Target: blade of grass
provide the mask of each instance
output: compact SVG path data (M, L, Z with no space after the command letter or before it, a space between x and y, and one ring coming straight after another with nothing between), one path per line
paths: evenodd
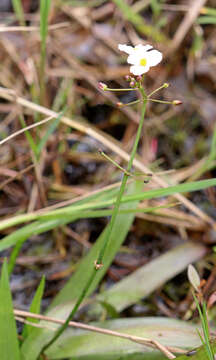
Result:
M40 83L40 95L41 103L45 102L44 101L45 89L45 72L46 52L46 43L48 31L48 17L50 9L51 1L52 0L40 0L40 36L41 40L40 59L39 79Z
M31 149L34 154L35 158L37 158L37 147L35 142L30 132L28 131L30 130L26 130L25 132L25 136L26 136L28 142ZM27 126L24 119L23 115L22 114L19 118L21 124L23 129L25 129Z
M69 221L67 217L64 221L63 217L62 219L54 219L44 222L36 221L30 224L19 229L15 232L5 237L0 243L0 251L4 250L12 246L17 245L17 249L14 254L12 259L11 260L11 267L14 266L14 258L16 258L20 248L27 239L33 234L40 234L50 230L59 226L66 225ZM74 221L78 219L74 216L73 218L72 216L70 221Z
M83 211L79 212L76 216L74 214L70 215L61 215L54 219L46 219L46 221L37 221L18 230L2 239L0 242L0 252L10 247L15 246L11 254L9 264L9 273L11 274L15 265L16 259L23 244L31 235L35 234L39 234L57 227L64 225L82 218L93 218L112 215L113 210L101 210L97 211ZM139 212L145 213L152 212L158 209L167 208L167 206L161 206L157 207L151 207L143 209L139 208L122 210L119 211L119 214L135 214Z
M216 9L214 8L207 7L203 7L201 10L201 13L205 15L212 15L216 16Z
M113 205L116 199L114 198L103 201L101 201L85 204L69 206L64 208L48 212L44 214L36 213L22 215L9 219L2 221L0 225L0 230L29 221L40 219L40 221L51 219L53 220L61 215L65 216L69 214L75 216L82 211L93 209L102 208ZM181 184L160 189L152 190L145 192L141 192L135 195L127 195L122 198L122 203L125 203L136 200L143 200L156 198L171 195L178 193L191 192L200 190L211 187L216 185L216 179L208 179L210 180L205 180L188 183ZM1 243L5 240L0 240L0 251L1 249Z
M202 309L201 307L196 296L195 296L193 292L193 297L196 304L196 306L198 310L202 326L203 333L203 337L199 334L205 350L206 350L207 354L209 360L214 360L214 355L211 347L210 340L209 328L208 324L207 315L207 311L205 301L203 304Z
M18 237L16 244L15 242L15 246L11 253L9 260L8 267L8 271L9 277L12 273L16 262L16 260L22 247L23 243L26 239L27 238L21 238L20 241Z
M197 19L197 23L201 25L210 24L216 24L216 16L209 16L205 15L207 16L201 16Z
M123 196L121 203L124 203L136 200L145 200L171 195L178 193L187 192L191 192L201 190L216 185L216 178L213 179L205 180L188 183L181 184L164 188L146 191L147 192L142 192L135 194ZM51 213L44 214L40 216L40 219L51 218L62 214L66 215L68 213L87 210L85 203L84 205L72 206L62 209L56 210ZM115 203L115 199L111 199L109 200L103 201L96 203L89 203L89 209L103 208L109 206L113 205Z
M55 112L59 112L60 110L60 108L64 107L67 103L68 95L73 85L73 83L72 79L63 79L58 90L53 102L52 108Z
M50 136L55 130L59 124L60 121L62 116L63 116L66 110L66 108L60 112L58 117L53 121L49 125L44 135L37 146L37 155L39 156L48 139Z
M2 268L0 284L0 348L1 360L7 360L11 359L16 360L20 360L20 354L17 333L16 329L16 325L13 313L13 307L12 300L9 283L7 267L7 263L5 259Z
M12 3L14 11L19 21L21 26L25 26L25 21L23 9L22 2L21 0L12 0Z
M43 275L38 287L36 291L32 302L29 311L35 314L39 314L40 313L41 301L43 296L45 285L45 276ZM23 338L26 338L31 332L34 328L31 326L27 324L25 324L22 334ZM29 317L28 319L27 317L27 321L30 321L34 323L40 322L37 319Z
M106 187L93 193L86 196L85 196L81 201L79 196L78 200L74 200L73 204L75 205L79 205L87 203L93 201L98 201L101 199L107 199L111 198L116 195L117 190L118 192L118 187L118 183L111 187ZM31 213L16 216L5 220L0 221L0 230L26 222L37 220L40 215L42 215L43 214L39 211ZM48 212L43 212L46 213Z

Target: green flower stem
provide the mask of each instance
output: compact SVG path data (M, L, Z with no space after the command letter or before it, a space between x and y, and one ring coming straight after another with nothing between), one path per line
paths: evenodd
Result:
M115 223L119 210L121 202L122 197L124 193L126 185L133 163L136 153L140 137L141 137L142 129L144 123L144 119L146 108L147 101L146 96L144 89L140 85L139 90L142 96L143 102L141 117L136 136L132 150L130 158L126 171L123 176L122 182L120 188L115 204L112 216L108 228L108 232L106 238L106 240L103 245L99 253L98 258L95 263L93 267L92 271L84 288L74 307L63 325L58 329L53 337L41 350L38 359L39 359L41 354L46 350L57 340L67 327L70 321L71 321L85 297L95 278L97 271L101 268L105 252L111 236L113 227Z
M105 91L110 91L114 92L117 91L121 92L130 91L134 91L138 90L137 86L136 88L110 88L108 87L103 90Z
M118 213L122 197L124 193L129 174L132 168L134 158L135 158L136 153L139 141L141 136L142 128L144 123L144 119L146 108L147 101L146 99L146 95L144 89L140 86L140 91L143 99L143 103L141 117L136 136L132 150L131 154L126 171L123 176L122 182L120 188L116 201L113 212L108 229L108 234L101 250L98 257L97 262L98 265L101 265L110 237L111 237L112 229L116 220Z
M116 167L122 171L122 172L127 174L129 176L133 176L135 175L129 172L121 166L115 161L110 157L102 151L99 151L99 152L104 158L110 162Z
M120 108L125 106L134 105L138 103L140 103L141 100L140 99L127 103L122 103L120 107Z
M174 105L173 102L174 101L167 101L154 99L148 98L145 100L159 103L165 104Z
M141 178L145 177L149 178L153 176L152 175L151 173L146 174L142 173L135 173L137 172L133 173L128 171L121 166L114 160L106 154L101 150L99 150L99 153L106 159L110 162L116 167L122 171L122 172L127 174L129 176L134 178L138 180L138 177L143 177Z
M157 92L164 88L166 88L170 85L168 83L164 83L163 85L151 92L148 96L149 97L150 97Z

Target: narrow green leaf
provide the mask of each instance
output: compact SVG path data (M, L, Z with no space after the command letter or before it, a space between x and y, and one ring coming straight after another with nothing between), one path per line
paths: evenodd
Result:
M8 248L17 244L18 244L19 249L26 240L29 237L33 234L38 234L43 233L59 226L66 224L68 221L67 217L65 221L65 219L61 218L62 219L54 219L44 222L36 221L31 224L25 226L21 228L7 236L2 240L0 242L0 251L4 250ZM77 218L75 216L70 220L74 222Z
M65 208L49 212L43 215L36 215L38 214L30 215L26 214L26 221L28 220L39 218L40 220L33 223L22 228L7 236L0 241L0 251L1 251L15 245L22 236L23 241L34 233L42 233L58 226L66 224L73 221L78 218L82 211L89 209L102 208L113 205L115 198L110 199L103 201L90 202L91 198L89 196L89 203L81 203L81 205L76 205L65 207ZM181 184L160 189L152 190L145 192L138 191L136 194L123 196L122 204L140 200L156 198L183 192L195 191L207 188L216 185L216 178L212 179ZM21 215L20 217L10 220L12 221L7 220L1 223L0 229L14 225L19 223L25 221L25 216Z
M202 25L215 24L216 24L216 16L211 16L205 15L207 16L201 16L197 19L197 23Z
M118 190L118 184L115 184L112 188L108 188L106 187L99 190L95 193L89 195L85 197L81 200L74 201L74 206L84 204L86 204L86 208L88 209L89 207L87 204L94 201L106 200L115 197ZM2 230L19 224L31 221L36 220L39 218L39 214L36 212L32 212L34 213L28 213L20 215L15 216L1 221L0 224L0 230Z
M5 259L2 268L0 284L0 356L1 360L20 360L20 354L18 341L17 334L16 325L13 313L13 306L8 277L7 263Z
M29 145L31 148L36 158L37 156L37 147L33 138L31 134L27 129L25 132L25 135L28 141ZM20 122L23 128L27 127L26 126L26 124L23 116L19 116Z
M21 0L12 0L12 3L14 11L20 23L20 24L24 26L25 25L25 21L23 9L22 2Z
M23 238L19 239L16 243L14 248L11 253L8 265L8 270L9 276L12 274L14 267L16 263L16 260L22 247L23 243L23 239L21 239Z
M41 301L43 296L45 284L45 276L43 275L35 294L29 310L31 313L38 314L40 313ZM34 328L31 326L26 324L24 327L22 335L25 338L29 335ZM26 320L33 322L31 323L36 323L40 321L38 320L30 317Z
M51 0L40 0L40 34L43 45L44 47L45 45L46 39L48 31L48 18L51 2Z
M51 2L51 0L40 0L40 36L41 40L40 53L39 77L40 85L40 102L43 103L46 94L45 91L46 76L45 72L46 56L46 46L48 30L48 18Z
M201 13L204 15L209 15L216 16L216 9L214 8L207 7L203 7L201 10Z
M41 152L47 141L50 136L55 130L57 127L59 123L61 118L63 115L65 111L66 110L63 110L54 121L51 122L48 127L45 134L44 135L37 146L37 154L38 156Z
M123 196L121 203L126 203L131 201L140 200L144 200L162 197L179 193L189 192L201 190L216 185L216 178L212 179L187 183L171 186L164 188L157 189L144 192L138 192L137 194L127 195ZM83 210L87 210L85 203L84 205L76 206L72 205L58 210L54 210L53 212L49 212L45 214L40 216L41 219L46 217L50 218L57 215L69 213ZM115 198L109 200L98 202L93 202L89 204L89 209L103 208L109 206L113 205L115 202Z

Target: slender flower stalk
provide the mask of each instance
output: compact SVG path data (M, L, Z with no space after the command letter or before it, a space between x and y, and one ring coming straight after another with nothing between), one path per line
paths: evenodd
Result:
M103 262L107 247L111 240L113 228L116 222L120 207L123 194L124 194L128 178L132 175L131 171L141 135L144 122L147 102L152 101L162 102L162 101L151 99L147 96L142 84L143 80L143 74L147 72L151 67L157 65L162 59L162 54L156 50L152 50L152 46L148 45L144 46L142 45L138 45L134 48L126 45L119 45L119 49L127 53L128 55L128 63L132 64L130 70L135 77L128 76L127 79L130 83L131 88L125 89L110 89L105 83L99 83L99 88L104 91L124 91L139 90L142 99L131 103L132 104L141 101L142 107L141 116L136 136L126 170L118 166L123 172L123 176L121 184L115 203L110 222L108 226L105 240L100 250L97 258L92 266L92 270L87 280L86 284L75 305L63 325L58 329L54 335L42 349L38 357L39 360L41 354L46 350L57 340L67 327L77 311L80 305L89 291L98 271L103 267ZM152 92L150 96L162 88L167 87L167 84L164 85ZM119 107L124 104L119 103ZM164 103L170 103L169 101Z
M107 241L105 242L104 243L97 260L97 265L101 265L102 264L104 255L110 239L112 232L112 230L116 220L120 206L122 196L123 196L128 178L130 176L130 172L132 168L134 158L135 158L136 153L138 145L141 135L142 129L144 122L144 116L145 116L147 100L144 98L145 94L143 88L140 88L140 91L143 97L143 101L141 117L136 136L132 150L129 162L125 172L124 173L122 181L118 195L116 201L111 219L108 229Z
M168 88L169 86L169 84L168 83L164 83L163 85L151 92L148 96L148 98L152 96L154 94L160 90L164 88Z
M122 107L134 105L139 103L142 101L139 99L128 103L126 103L118 102L116 105L121 108Z

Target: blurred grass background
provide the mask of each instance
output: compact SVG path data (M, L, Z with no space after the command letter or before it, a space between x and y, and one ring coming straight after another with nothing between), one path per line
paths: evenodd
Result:
M138 183L127 190L131 194L135 191L140 196L126 205L120 216L115 235L118 241L108 257L103 275L108 272L98 288L99 277L92 290L96 290L102 306L81 311L80 319L94 320L116 317L163 316L187 320L196 318L185 270L190 262L197 261L200 274L206 282L204 293L207 299L215 289L215 215L216 195L214 184L216 157L216 136L215 115L216 17L214 1L194 1L124 0L59 1L13 0L12 2L2 1L0 5L0 119L0 237L1 260L8 256L11 285L15 307L27 310L43 273L47 277L42 303L42 311L50 305L73 301L85 280L85 267L95 259L98 245L105 234L111 209L104 211L103 204L112 204L123 173L99 153L100 148L122 166L126 165L139 122L140 106L119 108L115 105L119 101L127 103L136 99L135 91L123 94L103 92L97 87L100 80L113 88L128 87L125 77L130 71L125 58L118 50L118 44L151 44L163 53L163 61L145 76L146 92L150 93L165 82L171 85L159 93L157 98L171 101L178 98L184 104L174 107L164 104L149 103L142 137L134 168L138 172L155 174L147 184ZM128 287L127 276L134 284L138 270L146 272L145 265L151 266L152 279L131 301L129 290L123 302L117 292ZM163 188L156 198L141 196L145 192L176 185L182 195L164 197ZM156 260L160 261L162 256L168 256L167 264L159 274ZM25 127L39 124L6 141L7 137ZM208 183L190 186L190 181L212 180ZM181 247L190 247L187 258ZM215 311L212 306L210 319L214 321ZM99 209L97 214L93 213L95 201ZM61 207L60 212L49 213ZM71 295L74 285L78 289ZM187 188L178 187L184 182Z

